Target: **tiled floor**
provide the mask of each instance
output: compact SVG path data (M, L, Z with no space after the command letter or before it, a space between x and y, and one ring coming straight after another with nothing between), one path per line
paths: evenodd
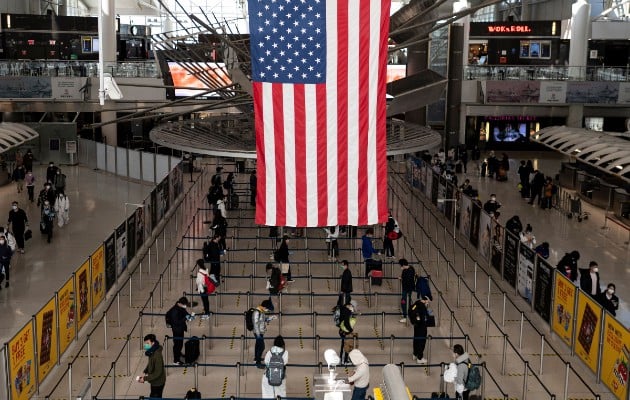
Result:
M391 180L397 194L392 205L406 234L405 241L397 241L397 255L415 261L420 258L442 293L442 300L434 302L433 307L439 314L439 326L428 331L433 337L427 349L430 368L415 365L411 357L411 328L399 323L398 280L387 278L382 286L374 289L380 296L362 295L370 290L361 279L360 262L353 265L355 295L362 312L357 327L359 347L371 362L371 388L381 383L381 365L392 361L405 364L405 381L413 393L422 397L440 389L439 363L452 361L448 336L455 335L454 343L464 343L463 335L470 337L469 350L476 355L474 361L486 362L492 378L485 376L485 398L502 398L501 391L511 398L523 398L524 367L518 355L526 358L535 372L540 372L540 338L531 328L519 333L520 313L508 306L503 329L510 339L505 358L505 375L501 375L503 334L494 323L486 323L487 314L465 288L478 282L476 297L485 305L487 297L492 318L501 326L501 288L492 287L489 294L481 273L475 275L470 261L464 270L462 252L452 255L446 240L441 246L462 278L459 291L455 273L446 274L446 266L419 227L411 227L412 219L405 216L403 204L421 211L421 205ZM242 312L265 297L246 293L264 293L264 264L269 261L271 242L255 236L266 236L267 230L252 228L252 211L244 206L242 210L229 212L230 234L239 238L229 242L228 262L224 264L223 273L228 276L221 287L219 314L207 321L195 320L190 326L189 335L214 337L204 342L201 361L206 367L169 367L165 396L180 399L195 384L206 398L237 395L260 397L261 372L253 367L253 339L244 328ZM91 337L92 394L101 398L132 398L148 394L148 386L133 381L147 362L140 349L140 337L151 330L161 339L170 334L161 315L143 317L142 324L134 324L152 289L156 287L152 304L156 315L165 312L183 292L191 292L190 270L201 253L191 250L173 251L176 243L180 249L200 249L202 240L186 239L180 243L181 230L175 234L172 221L165 242L152 247L160 258L151 275L146 272L132 280L132 299L124 289L120 297L120 328L116 312L116 297L107 325L108 349L104 350L105 330L101 322ZM15 320L4 336L8 337L41 306L68 275L121 220L125 201L136 202L146 195L148 188L78 167L71 175L79 190L73 192L75 208L68 231L56 236L52 245L57 253L48 250L38 237L28 244L26 257L43 254L30 264L40 263L38 274L63 252L74 259L59 263L58 283L42 278L33 280L32 273L15 271L9 291L2 290L0 301L4 312ZM307 239L296 238L291 242L293 272L297 281L290 285L282 300L282 326L278 320L271 323L266 341L268 349L274 335L281 333L287 341L291 364L288 369L288 396L314 396L312 377L326 347L338 350L339 341L329 309L336 302L337 267L327 261L322 230L310 228ZM552 265L565 252L579 247L583 260L598 259L604 282L614 278L620 294L628 293L630 272L627 262L628 250L621 239L616 245L611 234L598 229L603 223L603 213L592 210L592 218L579 224L554 211L544 211L521 202L513 176L506 184L470 175L473 185L479 188L483 198L492 191L503 204L502 211L505 218L517 213L533 226L539 242L549 241L556 252L551 255ZM564 387L564 364L546 348L540 381L561 399ZM547 337L564 359L570 361L590 387L606 400L612 396L555 337ZM69 398L65 361L45 382L38 397ZM80 354L73 366L72 392L75 397L84 385L89 357L84 349L71 348L69 354ZM572 372L570 376L569 398L594 398ZM528 376L526 393L529 399L549 398L536 377ZM340 240L341 257L359 262L356 240ZM552 176L560 162L555 155L541 154L537 166ZM419 211L415 214L421 225L431 233L436 224L427 214ZM195 218L197 236L204 236L206 216ZM115 373L117 378L104 380L114 359L121 355ZM622 298L621 318L627 325L630 320L627 300ZM392 264L385 264L386 277L398 276L398 268ZM186 206L188 218L203 203ZM2 202L10 202L5 197L15 189L3 187ZM78 222L80 214L100 222ZM533 323L542 331L549 331L539 319ZM239 377L236 364L244 361L243 375ZM82 230L70 231L74 224L81 224ZM128 353L125 345L127 334L131 339ZM162 285L156 272L164 270ZM166 352L171 353L171 344L166 342ZM169 270L167 260L174 253ZM12 306L17 302L22 312ZM312 319L311 311L319 315Z

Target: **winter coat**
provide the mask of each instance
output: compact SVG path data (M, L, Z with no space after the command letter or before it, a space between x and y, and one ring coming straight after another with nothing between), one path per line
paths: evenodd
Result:
M619 306L619 298L614 294L609 298L605 290L597 298L598 302L609 312L614 316L616 316L616 311Z
M65 212L69 211L69 199L67 196L63 196L63 198L60 194L56 199L55 203L54 208L57 213Z
M150 383L151 386L163 386L166 381L166 376L163 359L162 352L163 347L156 342L153 347L149 350L144 353L148 358L148 362L146 368L145 366L144 373L146 374L145 381Z
M369 364L367 358L362 354L360 350L354 349L348 354L351 361L356 367L353 374L348 377L348 381L351 383L354 383L355 387L360 388L366 388L369 384L370 377L369 370Z
M570 253L566 253L557 265L557 269L564 275L568 278L574 283L578 278L578 273L577 260L572 257Z
M276 255L278 259L278 262L285 263L289 263L289 252L288 245L283 241L279 248L276 251Z
M187 330L187 320L188 314L187 310L183 308L176 304L170 309L175 311L171 315L172 319L171 323L171 327L175 330L182 329L185 333ZM169 313L171 312L169 309Z
M340 291L344 293L352 293L353 291L352 278L352 274L349 268L345 268L343 272L341 278L341 282Z
M283 398L286 397L286 373L284 378L280 386L271 386L269 383L265 373L263 373L262 376L261 386L262 398L276 399L278 396ZM289 359L289 355L287 350L277 346L273 346L266 354L264 359L264 363L267 367L270 361L273 354L284 352L282 356L285 366L288 364Z
M593 282L590 272L589 268L584 269L579 269L580 277L580 288L587 294L592 296L591 292L593 288L593 285L596 285L596 292L594 296L598 296L601 295L600 278L599 272L595 272L597 278L597 282Z
M415 275L416 277L415 269L410 266L402 270L401 276L402 290L406 292L411 292L415 290Z
M13 170L12 179L15 181L20 181L25 179L25 170L22 168L15 168L14 172Z
M467 379L468 375L468 370L469 354L466 352L460 356L456 358L455 362L457 366L457 375L454 382L455 386L455 390L459 393L462 393L467 390L465 387L465 383Z
M217 200L215 205L216 205L215 209L220 211L222 216L224 217L227 215L226 212L226 208L225 201L221 199L220 199L218 200Z
M506 226L505 226L508 231L516 235L519 235L522 231L523 229L522 224L519 219L515 219L514 217L507 221Z
M254 329L253 330L254 334L259 335L264 335L266 331L267 325L267 318L266 314L261 307L257 307L254 312L252 316Z
M34 186L35 178L35 177L32 173L30 174L26 174L25 177L25 181L27 186Z
M61 189L65 188L66 184L66 175L62 173L58 173L60 174L55 175L54 181L54 185L56 189Z
M370 259L372 259L373 254L377 253L376 252L373 246L372 242L372 238L367 236L368 235L365 235L361 237L362 243L362 255L365 260Z
M0 245L0 266L9 267L13 252L12 251L8 244L7 240L4 245Z
M208 277L209 276L207 270L199 268L197 272L196 281L197 288L198 292L204 294L207 292L206 283L206 277Z

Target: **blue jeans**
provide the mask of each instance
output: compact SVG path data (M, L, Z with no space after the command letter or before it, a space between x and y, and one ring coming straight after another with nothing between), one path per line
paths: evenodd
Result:
M369 385L365 387L364 388L354 387L351 400L365 400L367 391Z
M403 290L401 294L401 311L403 318L406 318L408 313L409 303L411 301L412 291L407 291Z
M261 335L254 334L255 338L255 354L254 358L256 363L258 364L262 363L263 359L263 354L265 347L264 339L264 335L260 334Z

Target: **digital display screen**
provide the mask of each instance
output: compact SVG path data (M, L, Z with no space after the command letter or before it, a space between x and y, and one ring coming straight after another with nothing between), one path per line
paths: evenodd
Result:
M389 83L406 77L406 65L402 65L388 64L387 67L387 83Z
M527 139L527 123L506 123L504 124L497 124L492 128L493 136L494 141L499 142L511 142L522 141Z
M190 63L186 64L189 68L188 70L176 62L168 62L169 71L171 75L174 86L186 88L175 89L175 97L187 97L197 95L207 97L219 97L215 92L204 93L204 91L213 87L219 87L231 84L232 82L225 69L225 63ZM213 86L208 86L209 82Z
M99 52L100 50L100 41L98 38L94 37L93 39L92 37L92 51L95 52Z

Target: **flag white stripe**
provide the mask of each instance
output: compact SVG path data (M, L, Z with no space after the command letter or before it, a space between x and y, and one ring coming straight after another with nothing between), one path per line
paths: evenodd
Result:
M296 171L295 148L295 127L294 84L282 84L283 106L284 136L284 155L285 161L284 171L285 175L286 209L286 226L295 226L297 222L296 201Z
M328 0L326 4L326 49L327 53L326 68L326 125L327 129L326 142L326 149L318 149L318 151L325 151L327 155L327 191L328 195L327 204L327 214L328 220L327 225L338 225L338 157L337 134L338 125L337 102L337 60L338 56L337 35L337 0ZM321 225L325 221L319 221Z
M318 162L317 133L317 114L316 93L316 85L305 85L305 125L306 147L305 151L306 157L306 189L307 211L307 225L313 226L322 221L318 221L318 181L317 176L319 169ZM303 187L298 190L304 190Z
M369 119L368 124L368 137L367 160L368 182L368 223L378 223L378 218L377 161L376 150L376 142L377 138L376 131L377 107L378 93L378 80L380 64L379 57L380 45L371 45L369 48L369 87L368 89L369 107L367 111ZM370 43L381 43L380 31L381 25L381 8L380 1L372 1L370 12Z
M262 83L263 122L265 165L266 163L265 179L266 185L265 189L266 225L276 226L276 180L275 173L276 169L275 160L275 138L274 129L273 106L272 83Z
M360 1L348 1L348 53L346 61L348 64L348 98L353 100L348 101L348 108L347 112L348 122L348 155L347 159L348 171L348 207L347 211L348 219L348 223L352 225L358 225L358 175L359 153L361 150L359 144L359 128L358 124L359 118L359 77L359 61L360 36L360 27L358 22L360 17Z

